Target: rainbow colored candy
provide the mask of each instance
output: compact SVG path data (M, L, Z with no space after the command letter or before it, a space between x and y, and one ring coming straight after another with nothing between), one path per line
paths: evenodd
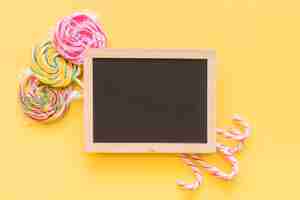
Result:
M22 108L25 114L32 119L41 122L48 122L53 121L59 118L65 114L69 107L70 103L73 99L78 98L80 94L76 91L74 91L70 88L62 88L64 89L53 88L43 84L38 80L38 78L31 73L27 73L22 79L19 86L19 96Z
M64 18L58 22L54 33L53 42L55 47L60 54L66 59L76 64L83 64L85 53L89 48L102 48L106 46L106 36L99 24L96 22L95 18L90 15L83 13L75 13L74 15L68 16Z
M68 110L70 103L75 97L80 97L79 92L72 89L71 84L75 81L82 89L83 87L81 82L78 78L80 75L85 52L90 48L101 48L106 46L106 37L100 25L96 22L95 18L90 15L83 13L75 13L60 20L57 24L52 41L47 41L35 47L32 54L32 58L33 62L31 66L31 72L26 75L20 82L19 95L20 100L24 113L31 118L37 121L43 122L47 122L55 120L61 117Z
M40 45L35 47L32 54L33 63L31 69L37 78L43 83L49 85L53 87L65 87L69 85L73 81L77 82L80 86L82 85L78 77L81 73L80 66L73 64L65 59L60 55L58 53L50 41L45 42Z

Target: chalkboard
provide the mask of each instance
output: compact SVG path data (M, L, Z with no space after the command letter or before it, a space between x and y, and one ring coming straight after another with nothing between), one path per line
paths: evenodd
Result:
M162 54L154 54L155 50L125 50L109 51L109 55L104 57L105 53L95 50L87 60L85 68L89 68L88 73L85 77L87 82L86 86L89 91L86 97L87 103L87 136L88 150L104 152L183 152L188 151L205 152L214 150L214 137L212 131L212 123L213 109L213 84L212 67L212 57L202 55L199 50L197 55L195 50L191 51L190 57L187 51L182 52L182 57L178 56L181 51L156 50Z

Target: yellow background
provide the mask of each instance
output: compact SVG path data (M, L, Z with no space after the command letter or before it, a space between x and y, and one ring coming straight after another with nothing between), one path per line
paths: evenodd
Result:
M0 25L0 66L2 71L0 79L1 102L0 113L1 134L0 143L0 199L6 200L17 199L43 200L54 199L169 199L175 200L206 199L240 200L255 199L299 199L300 161L299 107L300 97L299 91L300 59L300 1L252 0L232 0L220 1L188 0L184 1L172 0L106 0L92 0L72 1L68 0L34 1L1 0ZM223 127L230 124L230 118L233 113L239 113L250 121L254 131L245 149L240 155L240 175L232 182L224 182L205 175L204 183L197 192L182 191L175 186L176 179L181 178L192 182L193 177L189 168L185 167L176 155L90 155L83 152L83 110L81 101L72 104L70 111L62 121L48 125L33 124L24 117L17 101L17 83L20 72L30 65L31 48L48 36L49 31L60 17L85 9L97 13L109 37L109 46L116 48L215 48L217 52L217 112L218 126ZM228 169L218 156L212 156L212 160L220 164L224 169Z

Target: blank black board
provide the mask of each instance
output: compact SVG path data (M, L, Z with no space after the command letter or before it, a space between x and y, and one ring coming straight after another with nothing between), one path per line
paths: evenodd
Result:
M207 143L207 99L208 65L207 59L203 58L196 59L196 58L183 59L179 58L92 58L93 72L93 139L93 143Z

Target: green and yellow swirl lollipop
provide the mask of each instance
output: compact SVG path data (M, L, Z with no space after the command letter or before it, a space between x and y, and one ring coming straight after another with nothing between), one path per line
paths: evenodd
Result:
M64 87L69 86L72 81L76 82L82 88L82 84L78 77L81 72L81 66L74 64L66 60L60 55L58 53L50 41L46 41L48 42L43 43L39 46L35 47L32 54L33 62L31 69L35 76L43 83L53 87Z

